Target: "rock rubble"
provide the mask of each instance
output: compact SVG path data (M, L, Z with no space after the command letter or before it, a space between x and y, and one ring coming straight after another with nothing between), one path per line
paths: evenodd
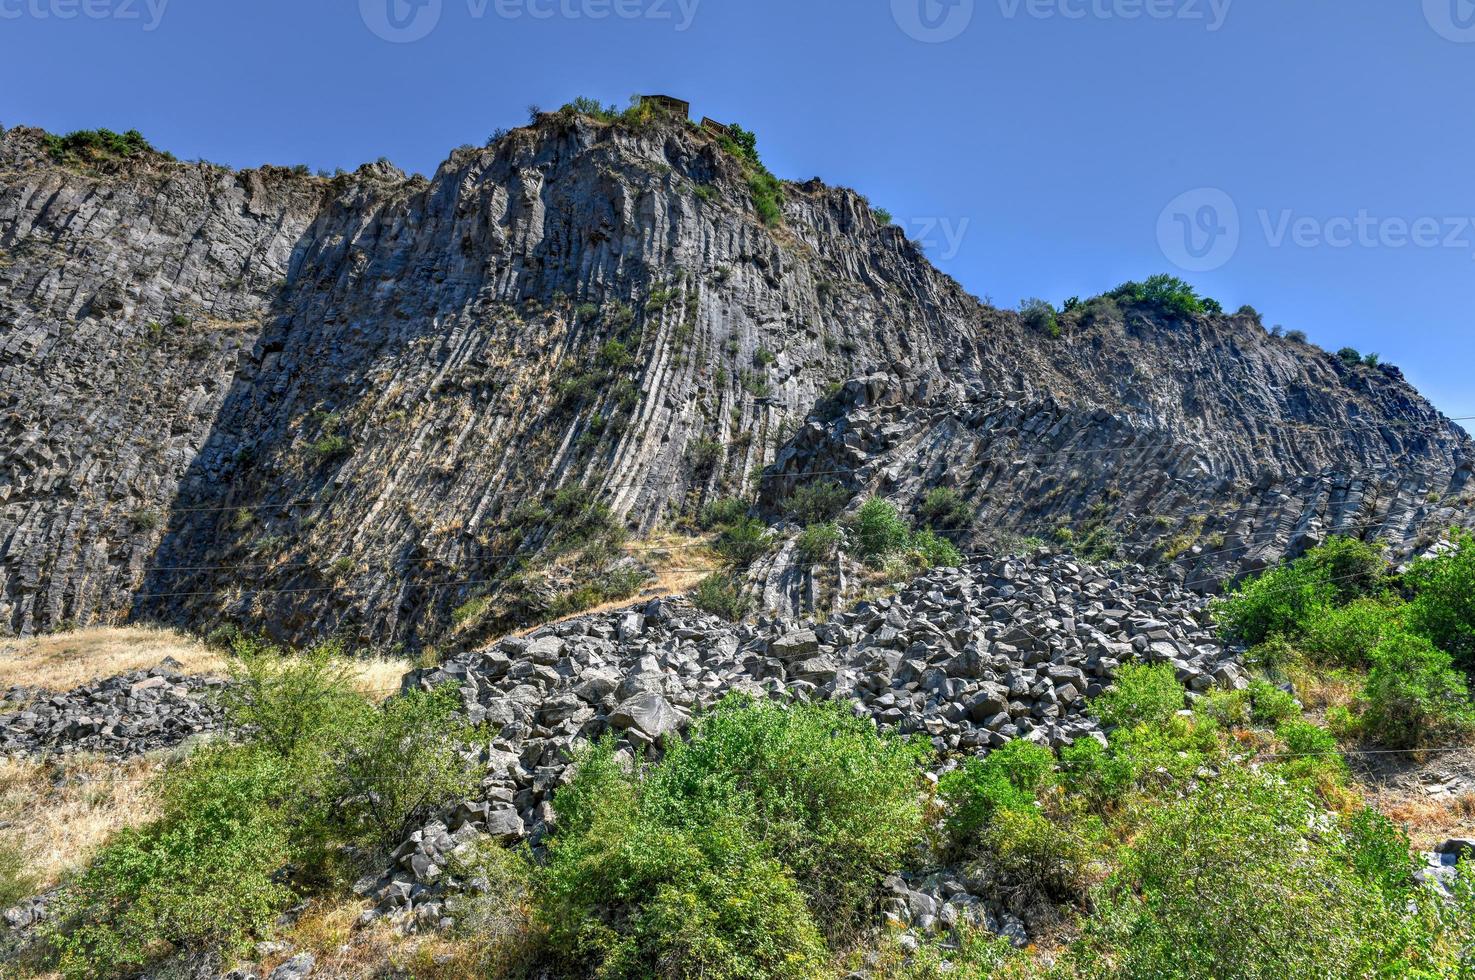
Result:
M929 737L943 759L976 754L1020 737L1055 746L1104 735L1085 705L1108 685L1117 666L1130 661L1171 663L1191 691L1248 684L1237 658L1214 641L1204 600L1131 566L1105 573L1068 557L1041 553L930 571L889 597L867 601L820 624L770 620L734 625L696 610L682 600L656 599L639 608L578 618L406 675L405 689L458 685L469 719L493 726L482 796L418 831L395 853L396 866L380 879L361 882L360 893L378 900L376 915L395 914L423 927L448 925L444 897L462 884L445 879L449 855L484 833L506 842L529 839L535 846L549 828L552 793L570 777L569 763L580 745L614 732L624 750L655 754L687 728L693 714L733 692L794 701L842 699L880 724Z
M0 756L89 752L117 760L175 746L192 737L213 733L223 724L223 710L216 695L228 683L222 679L183 675L179 663L168 658L158 666L101 680L61 693L18 687L0 693Z

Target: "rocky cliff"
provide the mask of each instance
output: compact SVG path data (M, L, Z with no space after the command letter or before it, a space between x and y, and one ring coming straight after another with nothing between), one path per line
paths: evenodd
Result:
M1063 318L1058 337L970 297L854 192L813 182L784 185L781 219L765 222L755 206L753 165L705 133L673 120L631 125L553 113L484 147L458 149L429 181L378 163L332 179L274 168L240 172L145 153L114 161L59 159L38 131L15 128L0 137L0 622L20 633L132 617L264 625L291 639L337 630L367 644L438 643L467 601L519 587L561 529L558 490L579 487L578 514L605 513L643 534L717 497L745 494L761 472L760 509L776 519L796 484L824 479L913 508L931 486L954 486L967 506L947 532L969 549L1002 534L1108 544L1124 557L1167 562L1189 586L1295 551L1333 531L1382 536L1411 551L1471 513L1472 444L1391 370L1348 366L1313 347L1269 336L1251 316L1176 316L1103 302ZM808 570L788 559L767 564L765 596L790 607L809 593Z

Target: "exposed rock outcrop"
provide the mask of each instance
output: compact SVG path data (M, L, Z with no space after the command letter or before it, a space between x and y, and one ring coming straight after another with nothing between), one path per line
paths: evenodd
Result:
M369 645L440 643L460 606L509 589L556 529L530 506L558 488L581 485L641 532L716 496L736 494L777 457L764 497L772 505L796 479L829 478L908 501L936 483L962 489L983 529L958 534L972 548L1002 524L1047 537L1057 521L1108 523L1138 558L1161 557L1171 541L1220 553L1181 566L1187 583L1292 552L1337 529L1385 534L1409 549L1470 512L1471 443L1391 371L1346 367L1317 349L1271 337L1247 316L1168 319L1128 309L1049 337L967 295L854 193L814 182L786 185L782 223L766 227L751 204L746 165L700 131L678 123L634 127L554 114L485 148L457 150L429 181L376 164L330 180L273 168L241 172L147 156L97 170L56 163L34 129L0 135L0 621L16 632L143 617L204 626L228 618L297 641L332 630Z

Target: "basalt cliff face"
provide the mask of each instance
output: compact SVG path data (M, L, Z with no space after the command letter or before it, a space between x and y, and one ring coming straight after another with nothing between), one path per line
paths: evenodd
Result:
M457 150L429 181L377 164L331 179L275 168L239 172L145 155L98 166L56 162L38 131L14 128L0 140L0 627L23 633L134 617L206 626L227 619L296 640L336 630L363 644L437 644L470 598L495 595L557 531L543 504L559 488L579 487L640 534L714 499L757 491L759 512L778 520L784 497L801 481L826 480L912 508L932 486L955 487L971 513L947 532L968 549L1001 535L1109 543L1123 557L1160 563L1191 586L1295 552L1335 531L1383 537L1410 553L1471 516L1472 444L1390 369L1350 367L1313 347L1269 336L1251 317L1175 317L1101 303L1053 337L970 297L854 192L813 183L784 185L782 220L765 225L754 208L749 165L682 122L635 127L553 114L484 148ZM816 600L814 577L787 546L753 572L766 603L784 613Z

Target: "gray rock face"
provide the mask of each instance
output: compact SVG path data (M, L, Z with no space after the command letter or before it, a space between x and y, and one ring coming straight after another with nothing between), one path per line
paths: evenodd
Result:
M0 573L0 622L21 633L149 615L196 626L232 619L291 641L336 631L363 643L443 643L455 610L483 593L510 607L539 587L507 578L551 533L526 510L560 487L584 485L639 531L698 501L732 494L778 456L764 496L771 506L799 480L823 477L911 502L936 483L957 486L980 525L1049 535L1056 521L1103 521L1144 559L1183 539L1185 583L1270 560L1340 530L1378 531L1407 546L1469 515L1471 443L1391 371L1346 368L1313 348L1271 338L1245 317L1168 321L1131 311L1079 326L1058 341L1030 332L1016 315L984 307L932 267L898 228L881 226L860 196L815 182L787 186L782 229L758 221L742 168L702 132L668 125L640 131L551 116L486 148L457 150L429 181L374 164L330 181L275 168L242 172L151 158L87 173L52 163L32 129L0 134ZM789 560L762 587L772 610L802 609L815 591ZM855 378L838 399L816 406L828 386Z

